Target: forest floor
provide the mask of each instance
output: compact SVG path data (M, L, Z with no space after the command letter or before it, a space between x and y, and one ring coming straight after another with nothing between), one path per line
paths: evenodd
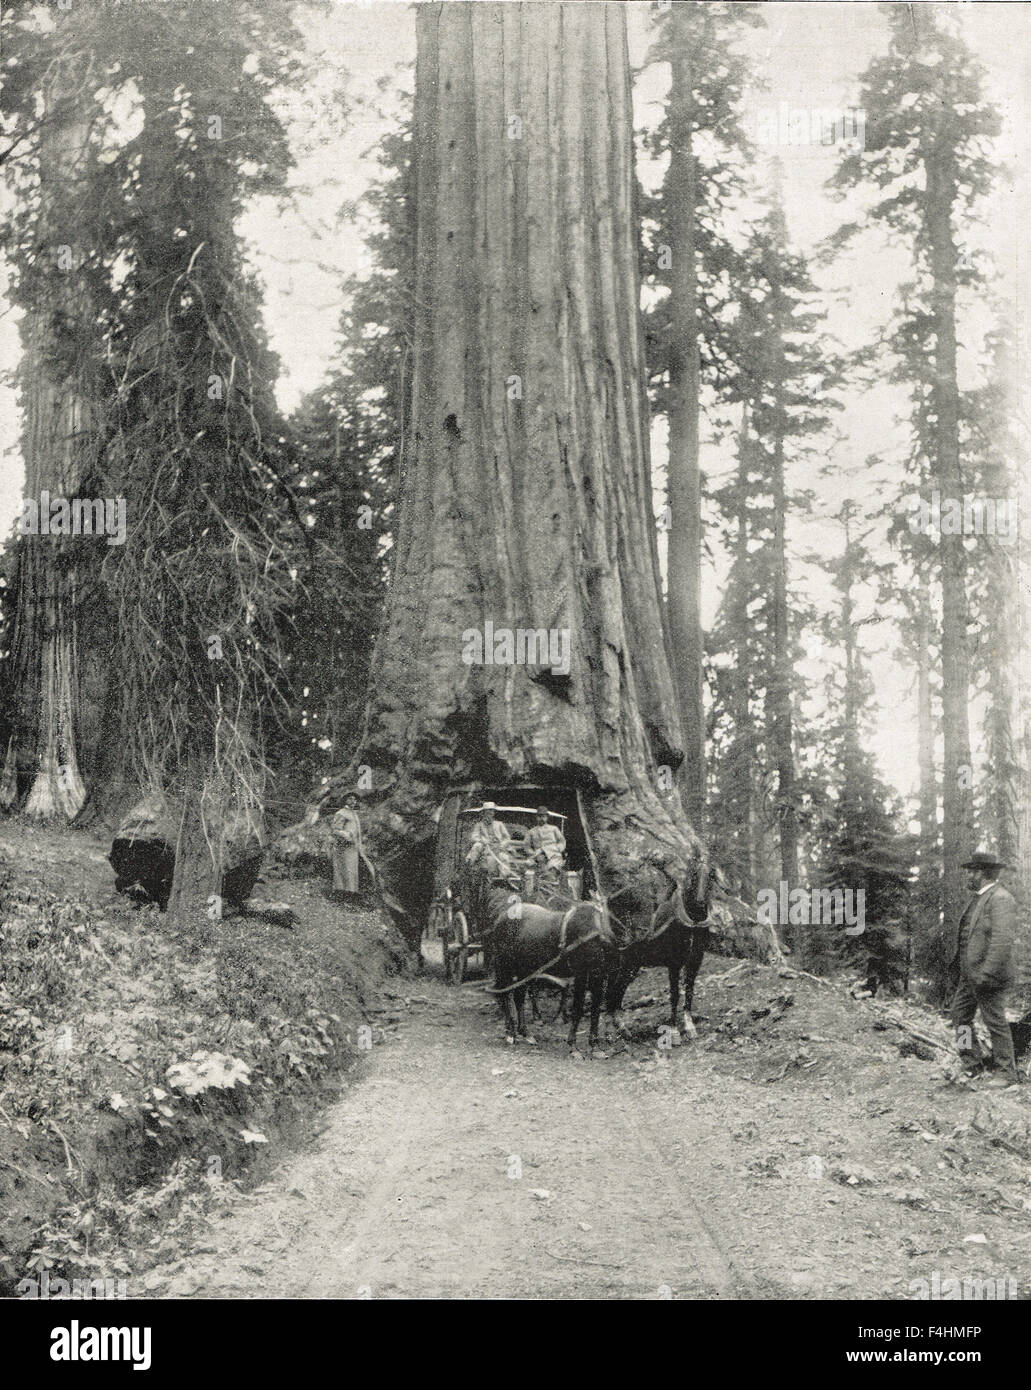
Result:
M131 1296L171 1297L912 1298L937 1279L994 1279L1026 1300L1031 1290L1031 1085L989 1098L981 1086L956 1081L954 1065L893 1025L873 1003L792 971L709 956L695 992L699 1039L674 1050L655 1046L665 1007L665 972L644 972L628 994L631 1047L589 1062L569 1059L560 1022L539 1026L539 1047L508 1047L482 981L445 987L437 954L421 976L397 976L397 941L375 912L334 904L316 882L270 877L261 894L290 902L299 917L292 929L239 917L184 935L153 909L134 910L116 895L101 835L6 823L1 840L4 909L0 948L0 1252L7 1292L27 1270L126 1276ZM194 1066L192 1092L165 1079L200 1049L221 1059L217 1068ZM906 1000L890 1007L924 1032L945 1034L932 1012ZM247 1065L251 1082L220 1089L228 1071Z
M951 1067L913 1055L912 1040L848 993L772 967L708 958L695 995L700 1038L673 1051L655 1048L665 973L646 972L628 996L634 1039L629 1050L588 1062L569 1059L558 1022L540 1027L538 1048L504 1046L494 1006L476 982L447 988L432 961L425 975L402 983L381 1014L384 1043L367 1052L305 1151L289 1158L261 1184L213 1213L194 1245L147 1279L157 1297L293 1297L914 1299L937 1279L996 1279L1007 1296L1031 1297L1031 1162L992 1141L976 1127L986 1104L1007 1111L1018 1127L1031 1116L1030 1085L987 1102L980 1087L951 1080Z

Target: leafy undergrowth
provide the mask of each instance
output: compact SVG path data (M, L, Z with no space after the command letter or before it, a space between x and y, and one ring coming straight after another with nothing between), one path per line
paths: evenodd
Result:
M204 1214L261 1173L284 1146L300 1142L360 1051L381 1039L366 1015L379 1006L381 984L403 966L402 942L377 911L332 902L321 884L292 878L276 882L273 895L293 908L298 920L291 930L246 916L177 929L155 908L134 909L115 893L104 841L83 832L42 829L8 820L0 839L0 1293L31 1292L22 1280L122 1279L131 1297L149 1268L183 1240Z

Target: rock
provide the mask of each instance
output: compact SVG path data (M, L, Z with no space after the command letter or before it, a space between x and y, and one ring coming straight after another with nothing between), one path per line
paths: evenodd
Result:
M167 800L159 794L151 794L136 804L124 817L115 835L109 858L116 875L115 890L128 894L140 902L156 902L162 911L167 909L174 875L178 822ZM221 894L226 904L239 907L249 896L258 878L264 854L256 812L238 814L226 824Z
M854 1186L864 1186L873 1184L876 1180L875 1174L870 1170L855 1164L841 1164L833 1167L830 1171L830 1176L836 1181L845 1185Z
M298 914L288 902L271 902L251 897L242 903L242 911L244 915L256 917L275 925L290 929L300 920Z

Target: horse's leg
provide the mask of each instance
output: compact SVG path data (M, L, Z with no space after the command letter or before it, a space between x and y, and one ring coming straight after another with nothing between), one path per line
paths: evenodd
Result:
M626 1037L626 1030L622 1016L622 1007L625 994L637 971L617 965L608 976L606 991L605 1008L610 1030L616 1037Z
M680 980L681 962L680 955L676 948L676 943L670 942L670 948L674 953L671 960L667 963L670 997L669 1046L678 1048L681 1044L681 1038L678 1028L678 1011L680 996ZM676 928L670 928L671 933Z
M515 1008L512 999L512 991L507 989L499 996L505 1023L506 1043L510 1045L515 1043L517 1028L517 1021ZM506 972L503 976L500 974L496 977L495 988L503 988L512 982L514 978L511 972Z
M580 972L574 976L572 1014L567 1040L571 1056L582 1059L576 1045L578 1029L582 1018L587 982L586 973Z
M539 1003L540 984L535 981L529 986L529 995L531 1003L531 1017L534 1022L542 1021L542 1016Z
M589 1045L593 1056L603 1058L609 1055L601 1049L601 1040L599 1034L601 1012L604 995L605 977L603 972L597 972L590 976L589 983L591 994L591 1011Z
M692 1039L697 1036L697 1031L691 1015L695 982L704 957L708 936L708 928L694 930L691 934L687 959L685 963L684 996L684 1014L683 1021L685 1034Z
M525 1018L525 1004L527 989L525 985L514 991L518 1029L518 1038L529 1045L536 1045L536 1038L527 1033Z

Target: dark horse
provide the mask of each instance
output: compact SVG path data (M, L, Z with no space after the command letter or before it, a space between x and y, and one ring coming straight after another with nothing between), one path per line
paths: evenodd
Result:
M608 978L605 1009L617 1033L625 1035L621 1012L625 991L642 968L664 966L668 971L670 994L669 1043L677 1047L682 1042L678 1019L683 974L683 1031L690 1039L697 1035L691 1013L694 987L709 938L708 924L714 869L710 868L708 858L703 856L679 882L660 869L649 884L636 882L608 899L620 909L612 912L613 919L623 927L626 940L622 942L617 966Z
M495 973L494 993L499 996L506 1027L506 1042L536 1043L526 1028L525 1003L529 980L539 972L573 980L573 1000L567 1042L572 1053L577 1056L577 1036L588 988L591 993L590 1047L595 1050L600 1044L600 1016L605 993L606 978L616 959L616 942L605 908L597 902L577 902L560 911L522 901L512 884L485 873L479 876L468 898L482 937L488 940Z

